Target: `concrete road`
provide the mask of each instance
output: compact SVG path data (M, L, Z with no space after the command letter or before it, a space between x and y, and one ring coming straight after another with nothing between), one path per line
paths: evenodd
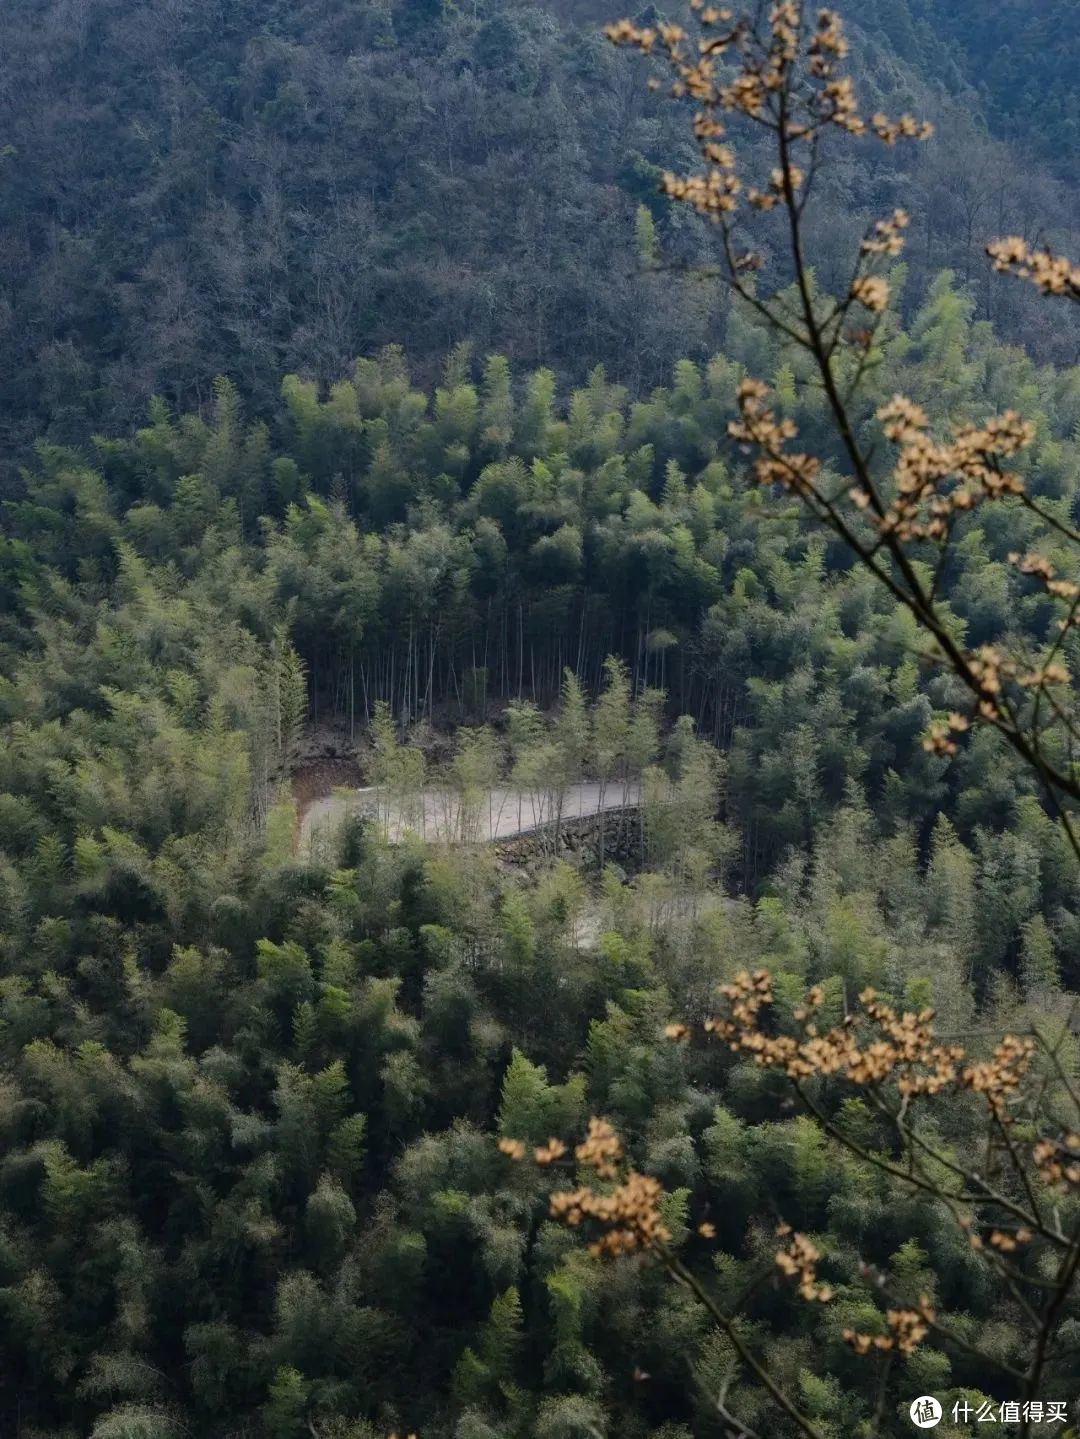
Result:
M348 814L359 813L379 818L390 841L399 841L409 830L430 842L480 842L528 833L556 820L550 796L507 788L494 788L463 807L460 796L446 789L429 789L404 808L375 787L335 793L312 802L303 815L300 828L299 853L306 856L320 837L329 836ZM562 820L588 816L640 802L640 784L636 781L610 783L604 793L598 783L586 782L570 786L562 797Z

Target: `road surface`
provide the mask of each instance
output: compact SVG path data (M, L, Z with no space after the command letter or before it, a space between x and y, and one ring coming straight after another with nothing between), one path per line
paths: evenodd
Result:
M306 856L350 814L367 814L380 820L390 841L400 841L409 830L430 842L481 842L527 834L555 821L551 797L509 788L494 788L463 807L459 795L445 789L426 790L404 809L376 787L337 792L312 802L303 813L300 826L299 852ZM563 796L561 818L565 821L639 803L640 784L636 781L610 783L603 794L599 783L585 782L570 786Z

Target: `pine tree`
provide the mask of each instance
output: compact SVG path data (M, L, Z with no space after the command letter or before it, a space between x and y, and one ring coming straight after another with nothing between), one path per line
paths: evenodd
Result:
M333 1173L346 1185L354 1181L359 1174L364 1162L366 1143L367 1120L365 1115L358 1113L344 1117L331 1129L326 1148L327 1163Z
M630 685L626 666L622 660L609 656L603 665L605 685L592 710L592 758L600 784L600 801L601 818L599 863L602 869L605 862L606 840L606 807L607 791L610 781L623 771L629 737L630 715Z
M1052 935L1043 914L1035 914L1025 922L1022 928L1022 940L1020 972L1025 993L1030 994L1041 988L1057 989L1060 984L1060 971Z
M263 1419L270 1439L295 1439L304 1433L306 1428L305 1417L308 1405L310 1386L299 1371L291 1366L282 1366L276 1372L270 1386L267 1401L262 1410Z
M498 1116L499 1132L506 1137L536 1144L544 1143L550 1136L552 1097L545 1070L529 1061L523 1053L515 1048L503 1078Z
M483 444L494 457L502 458L510 447L514 433L514 413L510 365L502 355L490 356L485 366L481 392L482 400L481 419Z
M481 1332L479 1348L480 1358L499 1386L513 1385L518 1358L522 1343L523 1311L517 1287L512 1286L493 1300L489 1316Z
M647 205L638 205L635 222L637 249L640 263L646 268L656 268L660 259L660 252L655 223Z
M554 726L554 741L557 769L552 781L555 792L555 841L558 845L567 790L582 781L589 748L589 721L587 704L581 686L572 670L567 668L563 675L562 702Z

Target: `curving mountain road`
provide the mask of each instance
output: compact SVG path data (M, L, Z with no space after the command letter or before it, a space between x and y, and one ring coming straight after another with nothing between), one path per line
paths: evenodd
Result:
M463 807L459 794L443 789L426 790L405 808L377 788L338 791L312 802L300 818L299 853L308 855L323 838L329 837L348 814L362 813L379 818L391 842L400 840L410 831L429 842L481 842L523 835L554 822L555 816L549 796L508 788L494 788ZM563 795L561 813L562 820L585 817L639 803L641 787L637 781L610 783L605 790L596 782L583 782L569 787Z

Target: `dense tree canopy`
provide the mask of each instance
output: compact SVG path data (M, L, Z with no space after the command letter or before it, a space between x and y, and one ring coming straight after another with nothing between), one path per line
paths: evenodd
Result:
M1073 6L1059 1L1032 6L1021 0L987 7L960 0L898 0L897 4L868 0L858 8L865 28L880 28L900 56L923 75L934 75L945 82L952 94L969 85L992 131L1036 152L1064 176L1070 179L1080 133L1080 115L1073 81L1080 43Z
M708 261L714 246L709 233L670 214L655 194L658 172L686 150L677 118L600 39L603 5L548 7L505 0L448 5L366 0L152 4L131 0L10 0L0 52L0 411L8 457L41 436L63 444L138 424L151 394L206 412L214 376L227 374L256 413L268 415L283 372L328 382L387 343L404 343L427 384L459 340L506 354L518 369L549 366L576 383L598 362L636 390L659 383L684 354L702 361L720 345L723 306L715 289L690 280L660 292L641 267L634 234L637 206L649 206L671 256L684 264ZM952 266L1003 333L1058 359L1075 356L1076 331L1064 318L1050 326L1034 298L989 287L978 253L993 233L1080 230L1073 195L986 130L991 114L1013 141L1072 154L1062 119L1078 22L1066 5L1040 20L1052 43L1011 21L1012 7L998 7L987 31L973 5L867 5L863 71L875 102L930 113L950 136L910 163L861 152L822 179L832 198L817 237L818 264L840 284L850 243L902 188L921 225L909 251L911 310L939 269ZM1016 36L987 67L976 36L993 44L999 28ZM985 103L958 83L957 70L988 89Z
M760 271L744 301L713 284L718 232L658 193L660 169L694 164L685 120L598 36L603 4L348 0L247 3L14 0L0 21L3 488L0 559L0 1432L18 1439L639 1439L856 1438L911 1432L906 1405L921 1393L970 1411L940 1432L976 1436L979 1409L1038 1392L1073 1404L1079 1327L1080 866L1045 768L1075 764L1055 738L1025 767L995 725L967 722L962 676L932 660L918 615L762 461L753 410L811 454L821 493L848 492L853 452L885 493L896 476L878 413L901 393L932 435L971 436L1005 410L1024 439L995 502L957 507L940 548L913 532L910 562L957 654L1006 655L1016 674L1053 646L1059 719L1075 719L1077 538L1080 521L1080 381L1073 319L985 264L984 241L1015 228L1002 268L1046 270L1023 246L1048 222L1076 228L1057 187L1075 106L1067 67L1080 33L1071 8L1001 5L981 31L967 3L867 0L852 19L870 104L924 105L947 134L914 158L856 143L822 171L811 271L785 261L780 220L763 204ZM842 434L812 357L757 304L847 306L849 242L903 196L912 213L906 257L884 250L859 347ZM326 750L375 796L310 837L307 761ZM892 1113L846 1040L868 1021L909 1089ZM524 842L482 841L495 795L526 797L543 819ZM604 816L575 827L568 799L587 783Z
M413 388L400 351L360 363L327 394L289 377L271 429L245 421L234 388L221 381L209 423L156 406L139 434L84 455L42 446L5 539L3 1037L7 1077L3 1304L11 1354L3 1412L26 1433L271 1433L335 1433L330 1416L444 1432L641 1433L662 1422L709 1427L685 1366L720 1375L726 1362L708 1327L654 1276L607 1276L542 1219L545 1188L496 1153L491 1135L571 1134L590 1110L611 1115L690 1218L716 1224L729 1287L753 1264L755 1216L775 1214L824 1234L841 1272L855 1234L901 1286L932 1268L939 1304L1009 1329L994 1289L920 1206L854 1167L826 1183L820 1140L746 1065L664 1049L663 1024L703 1008L712 983L766 962L790 985L821 979L839 999L870 983L966 1025L976 1010L1060 1026L1077 965L1080 894L1063 838L988 731L950 762L922 750L927 723L952 702L945 681L921 670L905 616L788 510L748 489L739 451L719 441L743 362L767 363L804 426L817 424L816 404L770 336L733 311L723 356L703 369L680 361L669 385L634 403L597 370L578 392L455 352L434 395ZM720 836L707 800L698 833L654 819L646 872L626 891L609 875L589 948L575 940L578 884L564 864L524 888L482 855L397 848L357 831L315 868L293 858L292 810L281 791L308 704L360 732L384 701L392 747L416 720L477 725L523 697L550 704L567 665L592 694L611 689L610 652L624 654L629 689L654 684L729 751ZM1032 480L1062 516L1075 514L1078 382L999 344L946 277L906 331L891 323L877 384L976 416L1001 393L1021 396L1040 433ZM1003 560L1032 539L1028 520L1002 509L969 520L944 583L956 625L980 640L1042 635L1051 611ZM766 1294L754 1319L771 1362L795 1377L832 1334ZM568 750L566 776L617 776L631 751L614 702ZM542 733L497 725L488 773L526 773ZM986 1378L928 1350L924 1387L984 1388ZM635 764L689 765L675 728L666 750L656 730ZM745 896L720 908L699 898L711 867ZM873 1397L837 1358L852 1422ZM372 777L407 787L412 781L384 747ZM805 1400L825 1418L840 1391L809 1386Z

